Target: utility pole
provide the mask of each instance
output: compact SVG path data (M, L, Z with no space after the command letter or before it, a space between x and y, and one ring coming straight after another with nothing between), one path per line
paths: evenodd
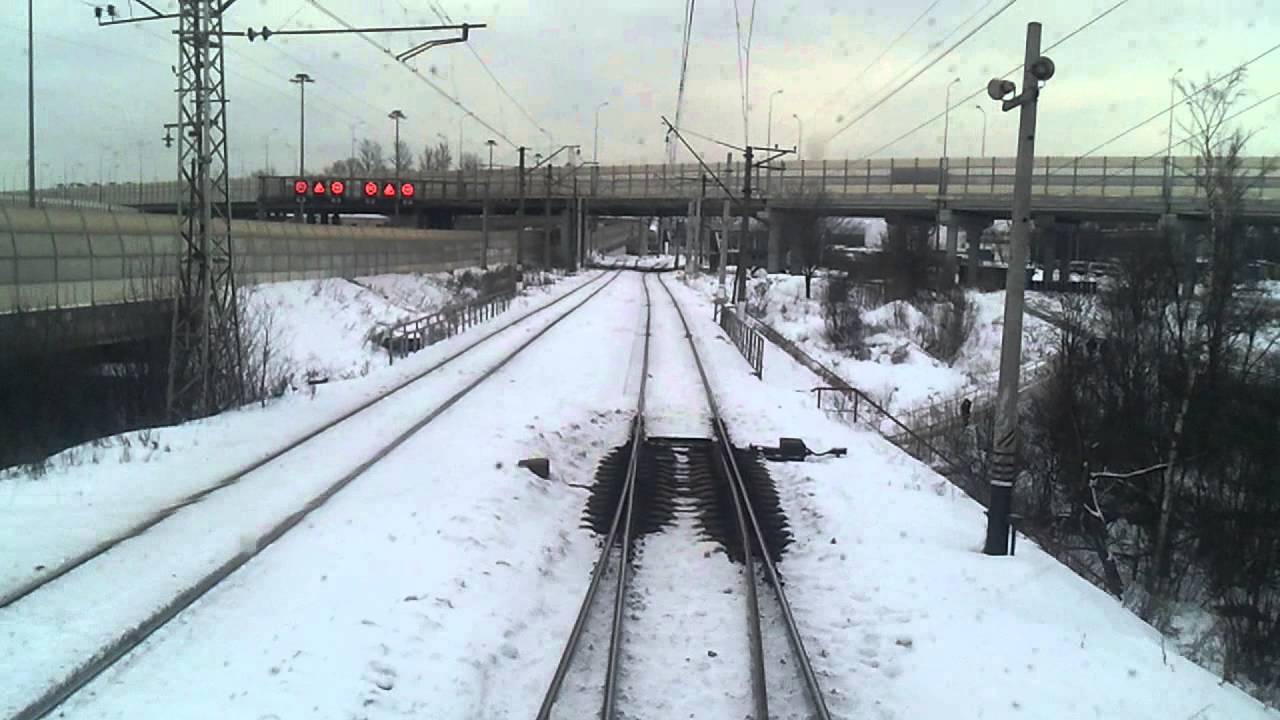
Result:
M1009 527L1014 483L1017 475L1018 417L1018 398L1026 271L1031 215L1031 191L1039 83L1053 77L1055 67L1050 59L1041 55L1041 23L1032 22L1027 25L1022 94L1009 99L1003 99L1017 90L1014 82L997 78L990 81L987 94L994 100L1003 100L1002 111L1020 108L1020 116L1013 202L1011 244L1008 270L995 427L989 476L990 500L984 553L990 555L1007 555L1009 550Z
M34 87L33 0L28 0L28 162L28 203L31 208L36 208L35 181L35 118Z
M750 202L752 190L752 173L754 158L753 147L749 145L745 148L744 156L743 201L741 211L741 227L736 269L735 273L734 304L746 301L746 273L747 251L749 243L749 234Z
M550 268L551 262L551 193L552 189L553 173L551 165L547 165L545 175L545 194L544 217L544 247L543 270Z
M289 81L298 85L300 90L300 114L299 167L298 174L301 179L305 174L305 85L316 82L306 73L298 73Z
M93 8L99 27L145 22L177 20L178 58L174 70L178 80L177 159L179 182L183 187L177 202L182 250L178 264L179 290L174 300L166 404L171 419L210 414L244 401L242 348L234 272L228 152L225 46L228 37L268 40L271 36L397 32L425 30L462 30L462 38L424 41L396 57L402 61L435 45L465 41L468 31L484 25L311 29L299 30L224 32L223 16L236 0L176 0L177 11L163 13L148 2L136 3L150 14L132 16L134 3L129 4L130 17L120 17L116 4Z
M521 277L522 269L522 235L524 224L523 219L525 214L526 178L525 160L527 147L521 145L518 149L518 199L517 216L519 220L519 227L517 231L515 253L515 262L517 277Z

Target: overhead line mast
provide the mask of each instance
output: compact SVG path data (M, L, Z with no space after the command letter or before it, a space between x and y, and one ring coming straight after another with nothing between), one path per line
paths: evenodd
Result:
M173 307L166 401L168 415L174 420L214 413L243 402L241 328L236 294L234 245L231 227L224 38L240 36L267 41L274 35L301 35L448 30L462 30L462 37L452 40L427 40L400 54L409 58L436 45L465 40L470 29L486 27L478 24L272 31L264 26L260 31L224 31L223 16L238 0L178 0L178 12L164 13L145 0L137 2L146 11L138 16L120 17L114 4L93 9L99 26L106 26L178 19L178 121L172 128L178 130L178 177L183 186L177 199L181 245L177 261L178 291Z

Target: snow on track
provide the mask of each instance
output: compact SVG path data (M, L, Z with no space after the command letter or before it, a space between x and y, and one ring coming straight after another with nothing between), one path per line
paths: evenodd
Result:
M245 466L342 415L463 348L497 326L546 303L588 280L584 277L546 291L534 290L515 300L507 312L454 337L428 347L388 368L383 366L370 376L314 387L314 396L297 392L262 407L251 406L176 426L117 436L106 449L91 444L71 449L53 458L54 468L40 479L29 479L12 470L0 476L0 559L0 598L40 576L44 571L91 548L106 537L114 537L178 500L211 485L233 468ZM147 437L155 448L142 442Z
M0 660L0 676L9 681L0 687L0 707L7 715L30 703L48 685L69 673L124 631L135 626L182 591L191 586L324 489L461 388L476 379L526 339L566 311L570 304L536 316L470 351L463 361L455 362L363 412L356 422L342 424L341 431L313 440L228 487L181 511L141 536L128 541L27 598L0 612L0 633L14 651ZM49 642L50 631L57 627L58 642Z
M1014 557L993 558L980 554L985 524L983 509L940 477L872 432L853 429L814 412L812 395L795 392L796 372L778 368L786 356L766 355L763 384L750 377L750 368L710 319L710 302L680 282L668 282L685 309L711 378L736 443L776 444L778 436L803 437L812 448L848 447L847 458L769 464L795 537L778 567L833 716L885 720L948 720L980 717L989 720L1073 720L1080 718L1235 720L1278 720L1280 715L1162 645L1158 632L1023 538Z
M620 718L686 717L696 709L696 717L721 718L747 717L753 709L744 568L731 562L715 542L700 540L692 513L678 513L676 525L640 539L628 593L618 710ZM675 306L655 278L649 279L652 304L651 369L646 402L646 429L649 436L711 437L710 408Z
M531 717L554 664L574 611L563 598L580 593L595 553L577 523L584 495L566 483L588 484L598 456L625 437L630 405L621 395L634 326L617 320L636 315L640 281L621 278L434 423L428 426L238 573L61 708L67 717L120 718L187 718L339 716ZM546 482L513 465L531 454L552 458L553 477ZM578 340L585 334L601 340L584 347Z

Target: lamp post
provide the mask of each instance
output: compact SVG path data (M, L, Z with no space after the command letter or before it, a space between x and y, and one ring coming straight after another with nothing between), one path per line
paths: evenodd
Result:
M305 175L305 85L315 82L307 73L298 73L289 81L298 85L300 90L300 130L299 153L299 176Z
M496 140L490 139L485 143L489 148L489 161L488 165L491 173L493 169L493 155L494 149L497 144Z
M975 108L979 110L982 114L983 120L982 124L981 145L980 156L985 158L985 145L987 125L987 115L985 109L980 105L975 105Z
M356 137L355 132L357 127L366 123L362 120L350 124L350 151L349 160L354 160L356 157Z
M400 121L408 118L401 110L395 108L387 117L393 120L395 132L394 135L393 156L396 183L398 188L400 178L401 168L400 139Z
M792 117L797 121L798 127L796 150L797 158L802 160L802 152L803 126L802 121L798 115L793 112Z
M946 86L945 97L944 126L943 149L943 160L945 166L948 155L949 117L950 104L949 100L951 88L960 82L960 78L956 77Z
M1167 146L1165 162L1165 195L1167 211L1171 203L1172 189L1172 134L1175 111L1174 106L1174 95L1176 87L1176 77L1185 69L1180 66L1170 78L1170 101Z
M769 95L767 129L767 135L766 146L772 147L771 137L772 119L773 103L776 96L783 93L783 89L778 89Z
M34 57L33 34L33 0L28 0L28 125L28 199L29 207L36 208L36 202L35 187L36 183L35 170L35 120L34 97Z
M609 105L609 101L604 101L596 106L595 111L595 119L593 139L593 162L598 162L598 139L599 119L600 109Z

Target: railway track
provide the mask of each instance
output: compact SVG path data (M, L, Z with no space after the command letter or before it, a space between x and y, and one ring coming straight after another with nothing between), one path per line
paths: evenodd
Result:
M29 608L42 609L44 601L53 600L52 605L61 608L60 587L130 548L129 543L180 520L183 511L279 462L301 456L366 419L366 412L461 358L476 347L589 289L588 293L501 357L467 385L418 416L411 426L381 444L354 467L326 485L306 503L272 522L269 528L227 558L138 619L86 655L73 660L71 667L59 667L60 675L2 711L14 720L33 720L44 717L148 639L154 633L300 523L306 517L512 361L517 356L614 282L621 273L602 273L560 297L509 322L347 412L262 457L226 475L201 490L175 502L119 534L62 563L40 577L6 594L0 601L0 624L13 621L7 617ZM119 582L129 584L133 578L119 578Z
M786 635L786 642L807 698L807 717L829 720L830 715L784 591L770 547L772 530L752 498L753 492L718 405L712 385L683 311L660 274L656 280L678 317L705 399L706 416L712 425L706 455L717 467L711 475L723 486L709 491L728 496L732 510L726 524L735 536L726 544L737 548L729 553L743 564L743 591L747 625L747 666L751 681L750 717L763 720L770 717L764 630L761 619L761 595L772 599ZM627 445L627 458L622 486L584 597L538 712L538 720L556 718L557 705L589 627L606 590L612 584L612 607L609 613L608 644L603 678L600 683L598 718L606 720L622 717L648 717L647 708L619 709L624 669L622 661L626 636L627 602L630 595L637 525L650 519L637 517L637 486L648 479L641 477L643 447L647 447L646 416L653 334L653 296L645 273L645 337L639 395ZM626 698L626 703L635 706L646 700L635 696ZM696 438L684 442L698 448ZM611 575L613 582L607 585L604 578Z

